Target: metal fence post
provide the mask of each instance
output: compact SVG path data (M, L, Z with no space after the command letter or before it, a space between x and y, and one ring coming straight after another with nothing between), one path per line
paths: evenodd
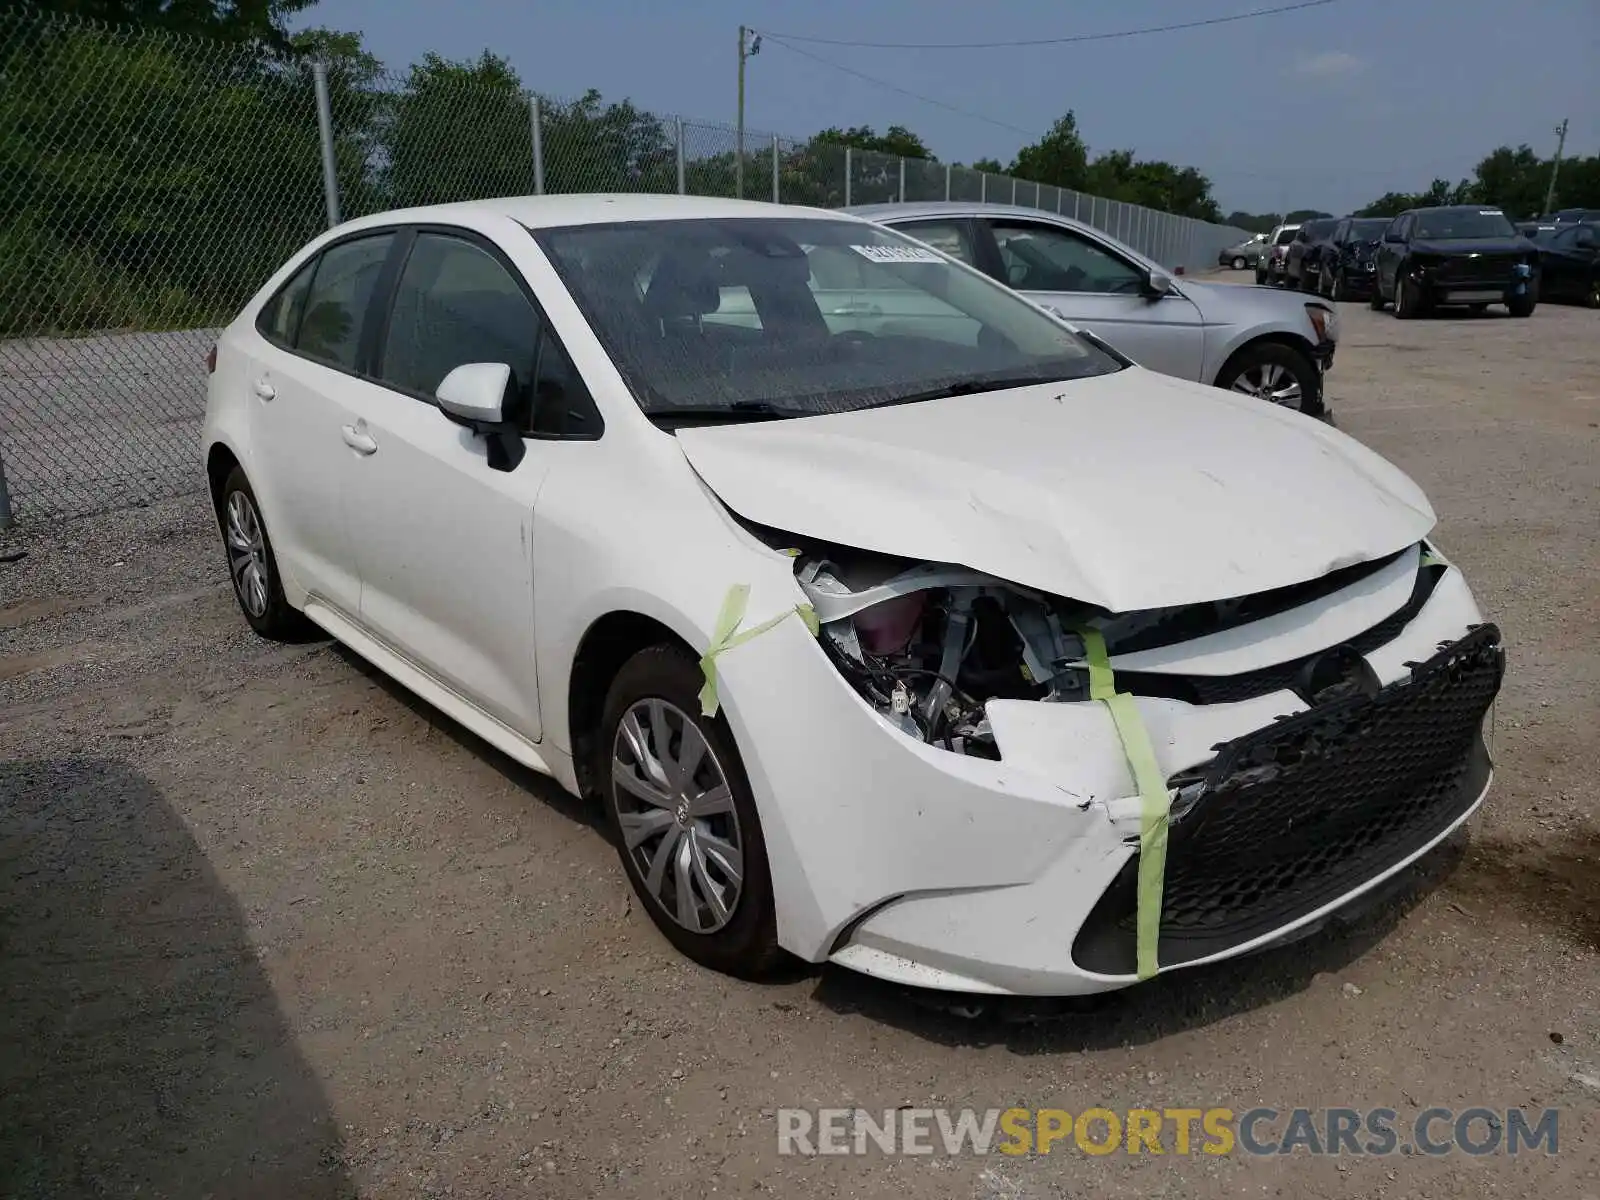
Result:
M846 145L844 153L845 179L844 184L844 206L849 207L852 201L852 178L853 174L852 157L852 148Z
M987 193L988 189L987 181L988 179L988 172L981 172L981 201L986 203L988 199Z
M680 195L687 194L686 183L686 155L684 137L684 122L680 116L675 121L675 147L677 190Z
M0 531L12 527L14 520L4 468L3 457L0 457Z
M1018 181L1016 177L1011 177L1011 203L1014 207L1017 202Z
M774 203L780 203L780 140L778 134L773 134L771 142L772 170L772 199Z
M530 93L529 98L530 126L534 173L534 187L536 195L543 195L545 190L544 160L542 140L542 114L540 97L535 93Z
M333 128L327 76L327 64L318 59L312 65L314 88L321 148L323 179L328 223L330 228L340 224L340 208Z
M947 162L945 166L944 195L945 202L948 202L951 198L952 165Z
M904 157L900 157L898 161L898 200L903 203L906 197L905 190L906 161Z
M1080 211L1081 199L1082 194L1074 191L1074 212L1073 214L1074 220L1078 220Z

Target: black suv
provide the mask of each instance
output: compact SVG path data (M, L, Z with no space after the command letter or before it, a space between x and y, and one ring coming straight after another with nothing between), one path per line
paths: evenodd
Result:
M1317 291L1324 248L1328 239L1339 223L1337 219L1323 218L1304 222L1286 251L1285 272L1285 285L1308 292Z
M1325 244L1318 283L1321 293L1337 301L1367 297L1373 289L1376 269L1376 251L1383 234L1390 222L1388 218L1357 218L1347 217L1340 220Z
M1387 226L1377 252L1376 284L1370 296L1370 307L1379 311L1392 301L1397 318L1415 317L1438 305L1465 305L1478 312L1492 303L1504 303L1514 317L1530 317L1537 303L1539 254L1534 244L1517 231L1499 208L1472 205L1417 208L1401 213Z

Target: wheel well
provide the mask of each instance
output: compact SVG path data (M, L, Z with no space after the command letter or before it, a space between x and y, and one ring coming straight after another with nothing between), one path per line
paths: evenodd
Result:
M598 788L596 755L598 730L610 685L624 664L637 652L658 645L675 645L695 657L693 649L667 626L649 616L629 611L615 611L600 618L588 629L580 643L569 676L568 719L574 769L581 796L593 796Z
M1311 360L1313 346L1309 339L1289 332L1275 331L1258 336L1235 349L1224 362L1217 372L1213 382L1226 376L1230 368L1234 367L1238 360L1252 350L1265 344L1278 344L1294 351Z
M220 509L222 488L228 476L239 464L235 455L223 443L214 443L208 451L206 466L210 494L214 508Z

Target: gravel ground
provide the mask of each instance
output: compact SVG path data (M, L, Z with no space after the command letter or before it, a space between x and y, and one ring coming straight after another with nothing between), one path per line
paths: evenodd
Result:
M1542 306L1530 322L1494 316L1401 322L1350 304L1330 392L1339 424L1414 474L1443 515L1439 535L1509 639L1511 666L1498 713L1499 782L1483 812L1391 904L1361 922L1244 962L1163 979L1092 1006L1008 1005L969 1015L830 968L757 987L702 972L675 955L630 900L615 855L589 812L393 687L336 645L271 646L251 636L229 597L213 528L198 498L182 498L0 539L0 614L0 1194L176 1197L821 1195L843 1197L1600 1197L1600 869L1600 826L1589 776L1600 753L1600 325L1594 312ZM1561 1107L1561 1153L1504 1157L1111 1156L794 1158L777 1154L778 1106L1278 1107L1387 1106L1408 1114L1432 1105Z

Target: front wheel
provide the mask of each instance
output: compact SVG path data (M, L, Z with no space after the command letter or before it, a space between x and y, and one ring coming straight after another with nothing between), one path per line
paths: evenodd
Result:
M1255 281L1258 286L1264 286L1267 282L1267 273L1263 270L1258 268L1255 273Z
M1536 306L1536 299L1531 295L1517 297L1508 302L1507 306L1511 316L1518 318L1526 318L1532 315Z
M600 774L606 816L631 886L656 926L684 955L713 970L750 979L767 973L784 957L777 941L774 896L761 826L744 769L724 717L704 718L698 698L703 679L695 660L677 648L659 645L639 652L625 663L610 687L602 721Z
M1312 416L1321 416L1324 410L1321 376L1308 356L1280 342L1260 342L1240 350L1225 366L1216 381L1216 386L1255 397Z
M1380 283L1375 277L1372 282L1372 290L1369 297L1369 306L1372 311L1383 311L1387 303L1382 295Z
M1344 271L1336 269L1332 272L1328 296L1337 303L1342 302L1347 298Z
M1409 286L1404 274L1397 274L1395 289L1394 312L1395 317L1401 319L1414 319L1420 311L1420 299L1414 286Z
M242 468L235 466L226 478L218 500L218 516L233 592L246 620L258 634L275 641L294 641L308 632L309 622L286 601L273 547L260 512L259 503Z

